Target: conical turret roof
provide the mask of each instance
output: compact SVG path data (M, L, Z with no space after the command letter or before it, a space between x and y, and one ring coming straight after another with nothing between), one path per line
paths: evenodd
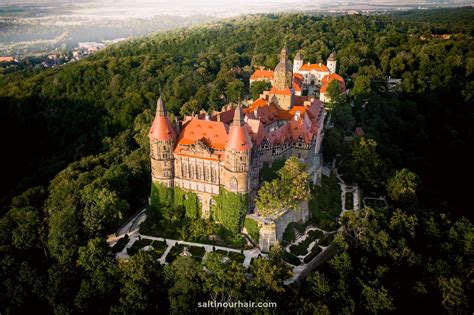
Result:
M228 142L226 146L226 149L234 150L239 151L243 151L250 150L253 145L249 134L247 129L244 125L243 119L244 115L240 103L236 109L235 109L233 121L229 133Z
M176 139L177 134L170 121L167 115L165 107L161 95L157 102L156 114L152 125L150 129L149 136L149 140L157 140L161 141L173 139Z

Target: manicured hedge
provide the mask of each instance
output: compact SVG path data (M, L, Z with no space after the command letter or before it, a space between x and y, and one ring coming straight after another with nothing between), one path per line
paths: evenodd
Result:
M301 263L300 259L294 255L288 252L284 251L283 255L283 259L288 263L293 265L296 266L300 265Z
M304 263L308 263L309 262L321 252L323 250L317 245L315 245L312 249L311 253L309 255L304 258Z

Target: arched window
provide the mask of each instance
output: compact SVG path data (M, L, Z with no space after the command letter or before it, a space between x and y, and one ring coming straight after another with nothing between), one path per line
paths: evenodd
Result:
M197 178L200 179L202 179L202 166L200 165L198 165L198 174Z
M182 176L186 178L190 175L188 173L189 169L188 171L188 166L187 164L183 164L182 171Z
M234 177L232 177L230 181L230 191L237 191L238 187L238 182L236 178Z
M190 178L195 178L195 170L194 165L191 165L190 168Z
M204 170L204 180L207 181L209 180L209 174L210 176L209 172L209 168L206 166Z
M217 182L217 173L215 168L212 168L212 175L211 173L212 179L211 177L212 182L215 182L213 183Z

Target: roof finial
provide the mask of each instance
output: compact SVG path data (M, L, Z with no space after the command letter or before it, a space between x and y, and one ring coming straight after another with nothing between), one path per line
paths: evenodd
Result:
M285 44L281 51L280 56L280 60L284 60L288 59L288 50L286 42L285 43Z
M233 122L233 126L243 126L243 113L241 105L241 103L239 103L236 108L234 114Z
M166 109L163 102L161 95L160 93L160 96L157 102L157 109L156 109L158 117L159 116L165 116L166 114Z

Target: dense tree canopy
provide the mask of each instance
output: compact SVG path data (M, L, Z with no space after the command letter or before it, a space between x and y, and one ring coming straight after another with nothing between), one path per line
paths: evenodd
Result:
M472 107L474 70L472 8L458 10L429 11L381 16L369 15L331 16L277 15L245 17L187 30L179 30L120 43L84 60L56 68L0 74L0 136L4 150L0 188L0 309L2 313L153 313L186 310L193 311L194 302L204 298L278 300L280 310L324 313L439 312L472 312L472 243L474 233L471 221L471 186L463 184L462 177L472 173L472 158L474 116ZM292 59L299 49L308 62L324 62L331 50L337 50L338 70L351 91L348 96L338 96L332 106L333 130L327 130L322 150L337 159L345 180L358 182L366 193L388 194L391 207L385 210L369 209L347 213L342 219L344 231L336 236L339 252L309 276L301 288L281 284L289 275L277 252L267 260L259 258L245 271L242 266L231 262L222 265L217 253L202 265L180 258L163 270L152 253L140 252L125 263L111 258L103 240L126 218L146 204L150 189L150 171L147 133L153 116L157 97L160 92L170 113L176 116L188 115L199 110L219 109L225 103L256 95L261 87L249 90L248 79L255 66L276 67L278 52L286 42ZM176 221L186 220L186 212L175 213L169 209L164 215ZM387 89L386 79L388 75L402 80L395 89ZM354 127L362 127L366 138L350 140ZM209 225L197 219L192 228L198 234ZM237 230L242 222L227 222ZM450 34L449 39L439 38L437 34Z

